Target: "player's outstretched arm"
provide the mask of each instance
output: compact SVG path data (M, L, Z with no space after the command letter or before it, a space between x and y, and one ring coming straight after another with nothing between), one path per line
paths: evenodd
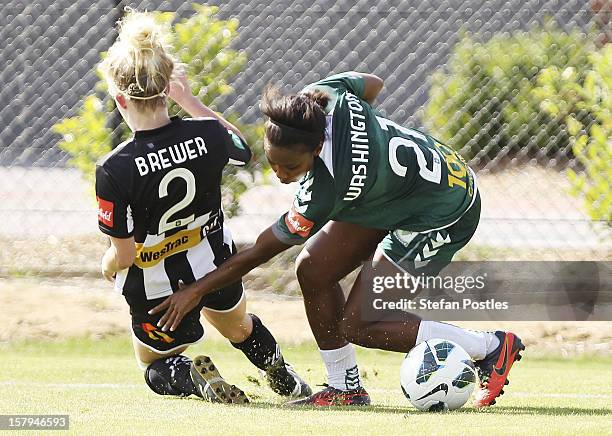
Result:
M221 124L239 136L246 144L246 140L239 129L220 115L203 104L192 92L186 75L184 71L178 70L173 76L169 86L168 96L178 104L188 113L194 117L210 117L218 119Z
M198 305L203 296L229 285L239 280L247 273L256 267L266 262L291 246L280 241L272 232L271 226L259 235L255 244L231 257L215 270L191 284L172 294L162 303L151 310L148 314L154 314L167 309L158 323L158 327L162 327L162 331L170 330L174 331L178 326L185 315Z

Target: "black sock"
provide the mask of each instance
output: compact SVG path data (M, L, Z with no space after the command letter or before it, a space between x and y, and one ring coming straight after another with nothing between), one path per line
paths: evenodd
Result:
M252 317L253 327L251 335L241 343L231 343L234 347L242 351L249 360L258 368L265 371L271 365L278 361L281 357L280 348L275 339L267 328L263 324L257 316L253 314L248 314Z
M148 386L156 393L162 395L168 395L185 396L194 395L201 396L191 378L190 371L192 361L188 357L181 355L177 355L171 357L159 359L150 364L145 371L145 380Z

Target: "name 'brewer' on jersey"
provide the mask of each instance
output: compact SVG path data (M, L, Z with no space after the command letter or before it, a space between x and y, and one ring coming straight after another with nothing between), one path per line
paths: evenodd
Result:
M99 161L96 171L96 194L99 199L99 227L107 235L122 238L134 236L138 253L135 262L127 271L119 271L114 287L128 294L144 289L148 300L172 294L173 283L179 279L187 283L203 275L205 245L200 244L209 234L223 229L223 217L221 209L221 180L223 167L229 162L243 166L251 158L250 150L236 135L228 131L215 119L185 119L173 118L170 124L156 129L136 131L133 138L123 143Z

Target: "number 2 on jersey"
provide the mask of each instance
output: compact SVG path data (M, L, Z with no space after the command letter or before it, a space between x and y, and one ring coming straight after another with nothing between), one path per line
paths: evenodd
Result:
M169 223L169 218L174 214L189 205L195 197L196 191L196 182L195 177L192 172L185 168L177 168L168 172L161 180L159 186L159 198L165 198L168 194L168 187L171 181L177 178L183 179L186 183L186 192L185 197L167 210L160 218L158 234L162 234L167 231L187 224L195 220L195 215L193 214L185 218L178 218Z

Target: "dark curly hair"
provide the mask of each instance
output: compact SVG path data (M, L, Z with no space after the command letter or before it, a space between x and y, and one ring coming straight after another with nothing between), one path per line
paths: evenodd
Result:
M325 138L326 117L325 110L330 98L322 91L314 90L294 95L282 95L278 87L269 84L264 90L260 107L263 113L269 118L265 126L265 135L269 143L279 147L291 148L300 145L305 146L312 152Z

